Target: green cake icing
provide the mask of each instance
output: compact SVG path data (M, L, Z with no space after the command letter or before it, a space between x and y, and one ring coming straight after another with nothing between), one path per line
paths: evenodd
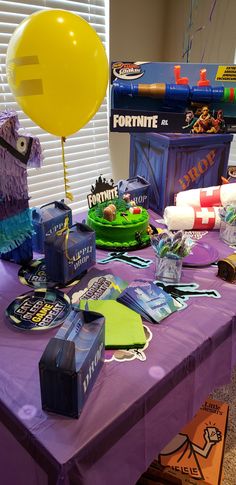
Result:
M99 204L88 210L87 224L95 231L96 237L96 245L100 247L113 248L133 248L145 246L149 243L150 237L147 231L149 224L149 215L146 209L142 207L142 212L139 214L132 214L126 206L125 202L121 199L117 199ZM105 220L103 216L103 210L110 204L114 204L116 207L116 218L112 221Z

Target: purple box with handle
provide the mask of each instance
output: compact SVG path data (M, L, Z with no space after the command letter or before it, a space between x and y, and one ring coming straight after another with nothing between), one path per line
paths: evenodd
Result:
M63 285L76 278L86 271L95 264L96 258L95 233L88 225L81 223L77 223L69 229L53 235L46 238L45 243L45 261L47 278L51 281L56 282Z
M70 208L63 201L56 201L44 205L39 208L32 208L32 220L34 229L34 233L32 238L33 242L33 250L39 253L44 253L44 244L46 237L54 234L63 227L66 222L69 228L72 224L72 212Z
M119 196L121 199L124 194L128 193L131 195L131 199L135 201L135 203L139 206L145 207L147 209L149 206L149 195L150 183L143 177L138 175L129 179L125 180L120 180L117 185L118 185L118 190Z
M150 184L150 196L149 207L162 215L166 206L174 205L175 198L175 194L181 191L195 188L199 188L217 185L221 184L221 176L226 177L227 171L230 144L233 138L231 134L214 135L208 134L201 135L193 134L168 134L146 133L131 133L129 176L134 178L138 174L146 179Z
M104 316L98 313L89 311L81 311L76 305L72 307L71 312L57 333L55 337L51 338L39 362L39 367L42 407L46 411L68 416L74 418L78 418L95 382L104 361L105 343L105 321Z

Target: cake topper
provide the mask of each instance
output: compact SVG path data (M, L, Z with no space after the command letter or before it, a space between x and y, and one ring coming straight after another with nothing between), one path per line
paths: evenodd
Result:
M89 208L90 208L96 205L96 204L111 200L118 198L118 186L114 184L113 178L109 180L111 181L107 181L106 178L99 175L98 179L96 180L94 185L91 186L91 193L87 195L88 204Z

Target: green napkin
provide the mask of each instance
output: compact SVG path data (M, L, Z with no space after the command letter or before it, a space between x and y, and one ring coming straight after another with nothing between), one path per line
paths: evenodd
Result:
M115 300L80 300L80 308L101 313L105 318L105 348L136 348L145 346L146 340L142 320L139 314L120 303Z

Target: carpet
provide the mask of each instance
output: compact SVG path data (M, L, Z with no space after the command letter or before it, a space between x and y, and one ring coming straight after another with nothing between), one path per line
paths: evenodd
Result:
M224 477L222 485L236 485L236 368L232 375L232 378L230 384L221 387L212 392L209 397L229 404L229 415L226 439L225 447L224 462ZM168 483L155 478L155 468L151 465L145 474L142 475L136 485L161 485Z

